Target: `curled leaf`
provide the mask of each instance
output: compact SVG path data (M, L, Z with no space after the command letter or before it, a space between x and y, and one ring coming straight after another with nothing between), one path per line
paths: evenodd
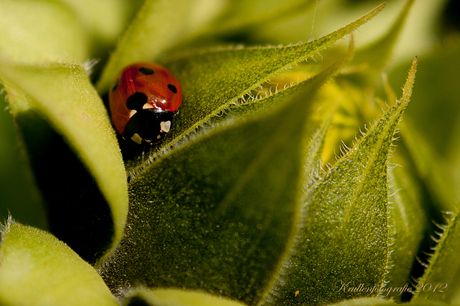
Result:
M13 116L21 132L43 193L49 205L48 213L51 217L51 223L56 222L60 233L74 242L63 239L74 247L78 245L82 252L89 252L84 258L93 262L99 255L94 254L104 251L121 239L128 208L127 184L125 172L116 138L105 109L101 100L90 83L83 67L74 64L50 65L45 67L29 65L18 65L3 61L0 66L0 77L5 84Z

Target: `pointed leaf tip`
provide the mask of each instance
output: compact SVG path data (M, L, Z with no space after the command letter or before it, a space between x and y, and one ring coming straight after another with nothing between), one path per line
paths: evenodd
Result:
M416 71L417 71L418 62L418 58L417 56L413 59L412 64L407 77L406 82L403 88L402 96L400 100L401 103L406 104L408 103L412 94L412 91L415 80Z
M268 305L287 304L291 305L318 304L325 304L362 296L375 296L378 292L353 292L344 289L351 284L367 284L371 287L383 285L388 261L389 248L387 243L388 239L388 162L395 131L411 95L417 63L415 59L410 70L401 100L395 105L391 107L354 147L346 152L320 181L309 190L302 214L300 226L292 252L266 301ZM361 253L354 250L366 250Z

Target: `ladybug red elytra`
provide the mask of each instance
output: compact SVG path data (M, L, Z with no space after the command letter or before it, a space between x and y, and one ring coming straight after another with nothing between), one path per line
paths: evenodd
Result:
M182 101L182 93L180 85L177 79L165 68L156 64L145 62L140 62L129 66L122 70L117 77L114 82L109 93L109 103L112 121L117 133L121 135L123 139L131 141L137 144L147 144L151 145L157 142L164 137L164 135L170 131L174 114L179 107Z

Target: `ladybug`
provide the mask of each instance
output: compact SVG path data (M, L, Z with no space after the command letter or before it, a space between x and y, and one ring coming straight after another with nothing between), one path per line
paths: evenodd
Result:
M114 81L109 94L109 106L113 124L117 132L123 139L134 142L139 145L144 144L152 145L162 139L166 133L170 131L174 114L179 107L182 101L182 93L180 85L177 79L165 68L157 64L145 62L141 62L129 66L122 70Z

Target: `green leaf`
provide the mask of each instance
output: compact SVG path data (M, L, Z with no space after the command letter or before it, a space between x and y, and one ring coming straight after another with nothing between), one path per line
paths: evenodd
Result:
M411 283L411 271L422 242L426 234L431 228L429 220L426 211L426 205L423 201L421 190L416 181L407 168L399 166L394 166L389 171L389 212L388 216L389 230L389 239L391 252L387 266L387 273L384 281L388 290L379 294L384 297L396 297L399 301L402 297L402 293L394 289L403 287L407 284ZM394 157L391 162L396 162Z
M289 246L297 215L300 186L302 182L301 167L305 125L310 102L318 88L336 70L336 65L314 79L300 92L278 102L280 106L267 114L218 128L152 163L130 183L131 204L125 236L116 252L100 271L111 289L120 292L126 287L144 286L155 287L177 287L204 290L253 304L262 298L279 266L285 252Z
M6 220L9 214L13 215L18 219L27 224L44 229L46 228L45 213L38 196L38 190L32 179L29 166L24 160L24 155L18 145L18 139L13 120L10 114L6 111L0 111L0 187L0 220ZM6 91L1 83L0 85L0 109L7 110L6 95Z
M0 29L2 29L2 37L0 41L0 58L4 60L7 59L19 62L29 63L64 62L69 60L81 63L86 60L89 54L89 42L83 29L73 12L66 7L54 1L44 0L4 0L0 2Z
M208 50L198 50L172 55L164 60L166 65L180 81L184 95L183 101L179 112L174 119L175 126L165 138L162 148L167 148L176 143L192 133L197 129L225 111L236 101L280 73L289 69L293 65L305 60L351 32L377 14L385 6L381 5L356 21L332 33L314 41L285 47L223 48ZM133 174L141 170L134 168Z
M304 166L306 176L305 189L309 190L315 183L324 173L321 167L322 163L322 156L327 132L329 128L332 118L332 112L320 129L315 133L308 146L307 151L306 162Z
M154 61L163 53L182 41L190 33L198 30L192 23L194 19L190 11L195 8L200 7L198 2L193 0L181 1L170 1L162 0L158 1L148 0L144 5L136 18L127 31L112 55L100 79L97 84L97 90L101 93L105 93L120 70L131 63L139 61ZM370 19L385 6L381 5L362 18L346 27L334 32L334 36L328 38L329 42L324 38L317 41L323 42L322 48L328 43L331 43L349 33L356 28ZM293 10L301 4L296 3L287 10ZM203 27L206 25L201 25L198 27ZM213 18L206 17L208 20Z
M94 268L84 261L66 245L47 232L15 223L10 220L1 230L0 256L1 260L0 271L0 305L45 305L49 306L74 305L119 305Z
M189 13L196 1L197 0L146 0L143 6L135 19L131 24L111 56L96 86L97 90L101 93L105 93L116 76L124 67L135 62L142 61L153 61L157 59L159 55L180 41L189 31Z
M128 208L128 201L126 175L119 150L118 144L105 109L102 102L89 81L85 71L81 66L73 64L51 65L44 67L12 64L7 62L0 62L0 77L5 84L12 113L22 133L32 159L38 161L37 165L50 182L36 181L40 184L49 184L48 201L54 202L56 210L69 208L75 211L95 209L96 203L92 202L91 194L85 198L90 192L86 190L79 194L73 194L73 183L79 184L79 173L88 170L97 184L98 188L110 206L108 215L91 215L85 216L89 220L77 220L77 224L84 221L97 227L98 222L94 222L94 218L112 218L113 234L110 227L103 230L111 232L109 239L114 244L121 239ZM70 161L80 163L67 148L68 144L86 167L76 166ZM57 141L59 146L56 151L48 151L47 144ZM77 239L88 248L87 238L77 234ZM95 183L91 177L89 182L83 184L84 190ZM65 189L57 187L68 182L73 182ZM60 217L67 217L74 222L75 216L71 215ZM72 201L76 201L76 207L68 207ZM100 233L93 232L91 236L97 237ZM98 243L107 244L106 240ZM56 178L52 173L58 173ZM39 163L45 159L46 163ZM52 136L57 133L61 136ZM85 226L80 224L80 229Z
M433 254L429 257L429 262L423 276L418 281L416 288L416 293L411 301L418 303L424 300L437 301L451 303L455 295L457 295L460 287L460 258L458 255L460 248L460 224L457 212L449 220L447 225L438 225L438 232L433 237L438 243Z
M175 306L244 306L245 304L237 301L228 299L218 296L208 294L203 292L177 289L152 289L154 290L141 289L136 292L122 304L127 306L132 305L170 306L174 305Z
M304 206L301 218L301 223L294 246L281 274L266 301L267 305L287 304L292 305L313 305L335 302L348 298L364 296L375 296L383 284L389 254L388 211L388 194L387 167L391 144L399 121L405 108L409 101L415 76L417 60L415 58L406 82L402 99L390 109L383 116L352 149L346 153L311 191ZM374 290L354 290L361 285Z

